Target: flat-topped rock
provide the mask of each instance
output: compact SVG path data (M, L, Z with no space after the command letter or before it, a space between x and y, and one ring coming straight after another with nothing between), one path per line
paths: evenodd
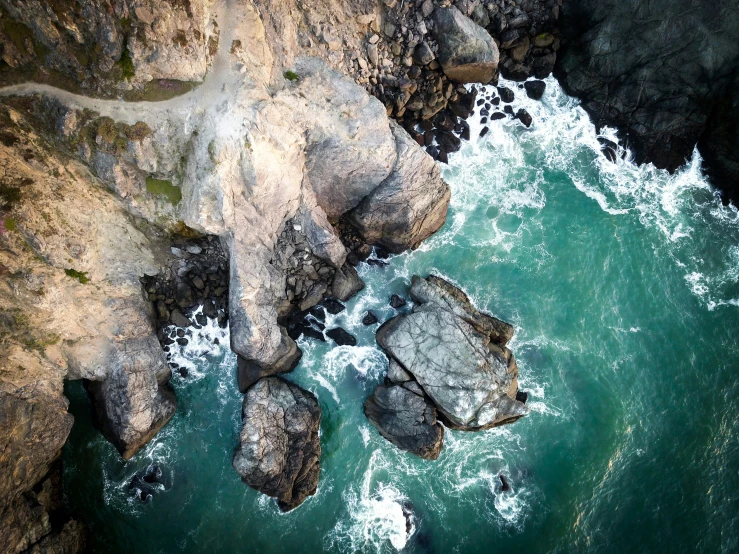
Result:
M443 415L448 426L466 430L478 430L514 421L527 412L523 403L516 400L518 369L512 352L504 346L512 334L511 326L475 309L461 290L438 277L426 279L413 277L412 297L417 304L412 313L400 315L383 324L377 332L377 343L408 373L413 377Z

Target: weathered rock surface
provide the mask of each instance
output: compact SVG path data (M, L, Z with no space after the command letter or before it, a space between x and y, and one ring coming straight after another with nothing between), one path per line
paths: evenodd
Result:
M526 413L526 406L516 400L518 370L512 353L504 345L511 332L507 325L474 309L464 293L438 277L427 280L414 276L411 295L418 304L412 313L398 316L383 324L377 333L378 344L414 378L445 418L445 423L454 428L469 430L482 429L513 421Z
M739 82L736 69L739 65L739 11L734 0L722 0L710 3L698 3L687 0L644 2L638 0L591 2L583 0L567 0L562 9L563 48L556 68L556 75L567 92L582 99L582 105L598 126L615 126L634 153L637 163L652 162L658 167L673 171L684 164L697 144L709 176L733 199L739 198Z
M393 253L416 248L422 241L435 232L444 224L451 194L449 187L442 179L437 165L399 125L392 123L391 127L395 138L398 155L396 164L389 176L350 213L350 220L367 242L381 244Z
M243 427L240 437L240 443L233 457L233 466L246 484L265 494L277 498L280 509L286 511L293 509L315 493L319 478L321 449L318 432L321 415L321 410L314 395L280 378L268 377L261 380L248 391L244 398L242 409Z
M496 74L499 58L498 48L486 30L464 15L454 6L446 8L438 8L434 10L433 17L435 24L434 33L439 45L439 53L438 57L445 74L454 81L462 83L481 83L485 84L491 81Z
M399 448L429 460L437 459L443 445L443 428L436 418L436 408L425 396L422 391L417 392L404 385L379 385L364 404L365 415L384 437Z
M362 290L365 286L364 282L362 281L357 272L351 265L346 264L341 268L336 270L331 290L332 296L341 301L346 301Z
M3 61L11 68L3 73L3 80L33 77L37 81L51 80L49 69L62 76L69 86L84 88L107 95L143 84L149 84L147 92L154 97L182 87L183 82L202 81L213 60L218 43L219 32L214 1L161 2L152 0L118 2L83 0L71 6L52 0L5 0L0 7L3 22L12 17L14 23L0 24L0 42Z

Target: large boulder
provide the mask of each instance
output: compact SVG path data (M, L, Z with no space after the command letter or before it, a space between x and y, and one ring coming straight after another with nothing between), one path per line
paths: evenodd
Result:
M152 371L151 361L161 361L154 355L160 348L154 337L137 341L128 341L127 347L138 353L137 357L120 356L110 370L109 376L104 381L88 381L86 385L94 405L97 424L105 437L117 448L124 459L129 459L154 436L174 415L177 403L174 393L167 383L170 373L165 364L159 373Z
M377 332L377 343L416 380L444 417L444 423L453 428L468 430L477 430L515 421L527 412L523 403L516 400L518 370L513 353L503 345L510 335L503 323L474 309L464 293L438 277L426 280L414 275L411 295L418 304L412 313L400 315L386 322Z
M464 15L459 10L452 6L447 8L438 8L434 10L433 15L435 37L439 46L438 57L445 74L452 80L462 83L489 83L496 74L499 60L499 52L495 43L486 30Z
M451 193L449 187L442 179L438 165L418 145L402 127L391 121L391 128L396 141L397 161L390 175L350 213L350 220L367 242L381 244L394 253L417 247L421 242L440 228L445 222Z
M242 411L243 426L240 437L240 443L235 452L232 463L234 468L246 484L267 495L277 498L279 508L283 511L289 511L301 504L307 497L315 493L319 479L321 448L318 435L321 416L321 410L314 395L293 384L276 377L267 377L259 381L249 389L243 400Z
M436 409L433 404L425 395L416 382L410 381L403 384L379 385L374 392L364 403L364 412L370 422L377 428L381 435L399 448L429 460L437 460L443 445L443 427L437 420Z

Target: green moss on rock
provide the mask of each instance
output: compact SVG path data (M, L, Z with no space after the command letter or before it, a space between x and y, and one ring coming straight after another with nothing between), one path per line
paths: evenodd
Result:
M132 59L131 54L127 47L124 47L121 57L117 63L117 64L121 71L122 77L128 80L135 76L135 67Z
M146 180L146 187L148 192L155 195L163 196L173 205L177 205L182 199L181 189L173 184L172 181L156 179L150 176Z
M87 284L90 280L86 272L81 272L71 268L64 270L66 275L72 278L78 280L82 284Z

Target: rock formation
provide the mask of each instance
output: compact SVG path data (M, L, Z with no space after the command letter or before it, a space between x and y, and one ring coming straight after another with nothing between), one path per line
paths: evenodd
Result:
M563 50L557 66L557 76L567 92L582 99L582 105L598 126L616 127L639 163L652 162L658 167L673 171L689 160L697 143L709 176L731 198L739 198L739 104L739 41L739 10L732 0L698 4L689 0L642 2L638 0L593 2L569 0L564 4L562 14Z
M403 384L379 385L364 404L364 411L367 417L383 436L399 448L429 460L437 460L443 445L443 427L437 420L434 404L424 394L417 383L410 380Z
M269 377L259 380L245 395L242 408L243 427L240 437L240 443L233 457L233 466L245 483L265 494L277 498L280 509L286 511L293 510L316 491L320 470L321 449L318 432L321 415L321 410L314 395L280 378Z
M434 34L439 46L438 58L444 72L452 81L464 83L479 83L486 84L492 80L496 73L499 59L498 49L492 38L485 30L452 6L448 8L438 8L434 10Z
M429 458L437 457L441 446L441 434L437 434L435 415L429 409L435 406L444 424L453 429L479 430L515 421L527 412L524 404L516 399L518 387L518 371L513 354L505 345L513 335L513 326L477 310L462 291L439 277L430 276L426 280L414 275L410 293L416 305L411 313L399 315L384 323L377 332L377 341L390 357L388 379L393 385L379 387L365 405L365 412L370 420L386 438L401 448Z
M423 152L403 128L392 122L391 127L396 140L397 160L391 174L349 213L349 219L365 240L370 243L379 243L392 252L401 252L410 248L415 248L425 239L441 227L446 219L446 212L451 193L449 187L441 178L439 168L430 157Z
M473 112L476 92L450 82L438 60L445 57L433 32L436 8L450 10L449 1L393 2L318 0L306 6L296 0L227 2L223 0L77 2L72 6L56 0L0 0L0 350L0 418L13 423L2 427L4 486L0 508L2 547L12 552L55 542L73 552L83 539L78 523L54 516L52 525L43 522L56 509L38 497L36 484L52 482L52 468L72 425L62 392L63 379L83 379L93 400L98 427L128 459L172 417L175 407L165 352L171 342L188 340L165 327L203 324L206 317L230 324L233 350L239 355L239 385L247 394L271 375L293 369L301 354L286 325L293 313L305 314L319 303L347 299L363 286L352 266L376 252L414 248L444 223L450 193L431 157L444 160L470 132L463 119ZM534 1L515 6L503 0L485 3L457 0L455 20L493 50L482 26L499 42L502 68L514 57L533 72L546 67L559 45L552 35L558 14L552 4ZM425 398L422 412L433 429L440 429ZM422 406L403 392L413 414ZM502 43L499 35L508 27L516 31ZM288 504L305 494L293 487ZM317 323L302 331L323 334ZM204 311L196 318L191 311L202 302ZM402 389L419 396L413 384ZM281 497L288 489L272 488Z

